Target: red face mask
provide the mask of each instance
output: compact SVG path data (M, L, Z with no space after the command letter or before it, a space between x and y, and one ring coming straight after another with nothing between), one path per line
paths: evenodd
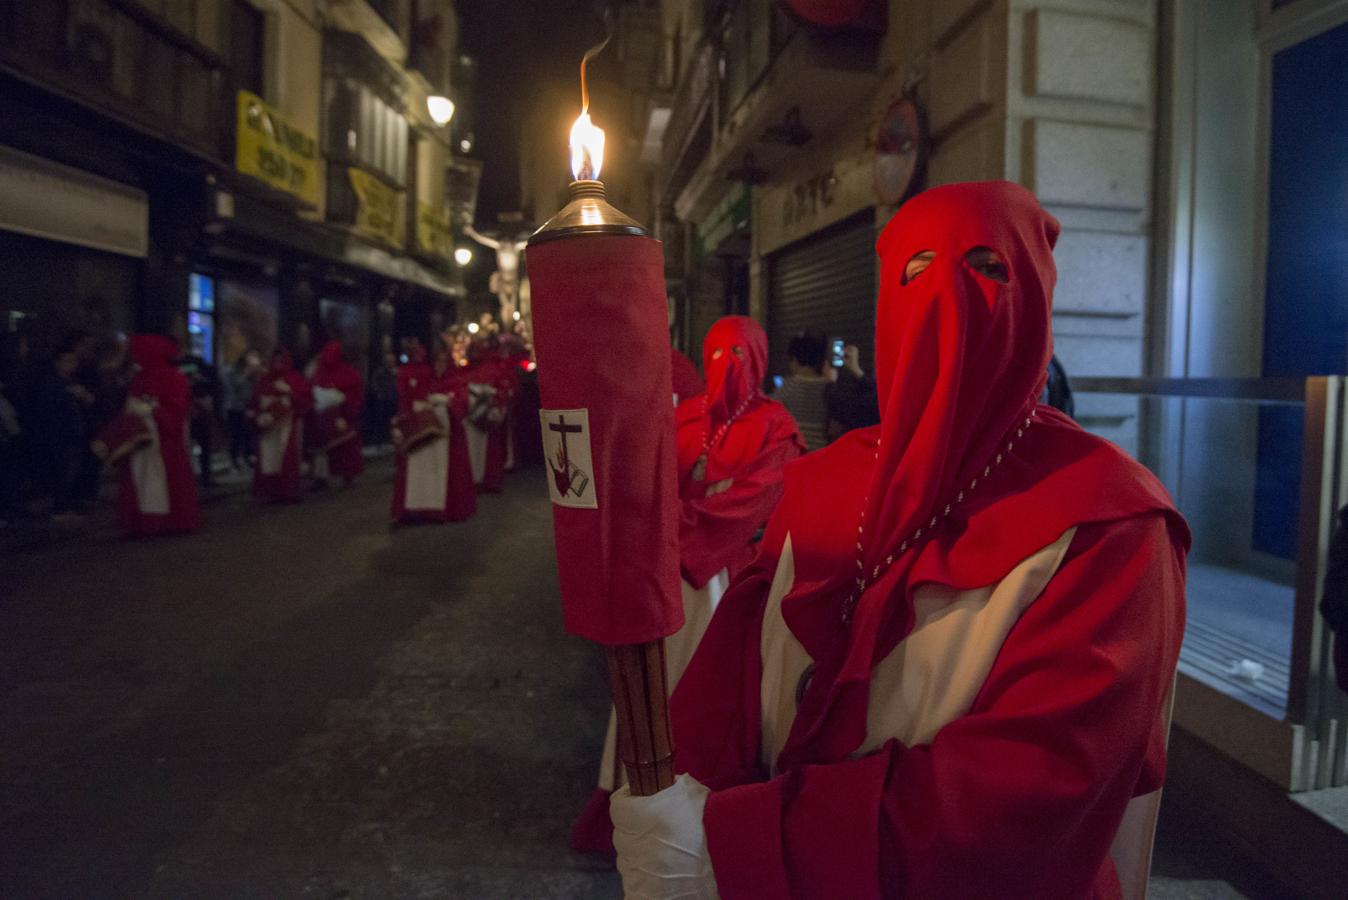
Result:
M1060 228L1028 190L1005 181L937 187L910 200L887 226L876 245L881 259L881 283L877 312L876 367L882 426L866 507L863 541L868 569L895 552L923 521L938 513L996 456L997 448L1038 397L1052 352L1051 297L1057 274L1051 253ZM1005 265L1005 283L973 268L969 252L994 252ZM928 267L912 278L904 278L907 267L917 253L932 253Z
M713 425L724 422L741 411L748 402L758 395L766 371L767 339L761 327L752 319L742 316L729 316L721 319L711 328L704 342L703 359L707 385L706 389L707 413Z

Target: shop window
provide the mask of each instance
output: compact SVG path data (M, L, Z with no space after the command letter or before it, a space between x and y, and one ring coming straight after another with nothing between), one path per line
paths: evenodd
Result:
M187 326L190 353L201 358L208 364L214 364L215 335L215 304L213 279L204 275L194 273L190 275Z

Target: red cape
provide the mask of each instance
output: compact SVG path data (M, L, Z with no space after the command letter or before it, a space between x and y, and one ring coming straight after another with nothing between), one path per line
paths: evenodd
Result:
M118 517L127 534L137 536L191 532L200 529L199 503L186 437L190 403L190 386L185 376L171 364L177 355L177 346L171 339L155 335L134 335L130 341L130 354L140 369L128 385L128 396L145 398L155 404L153 415L166 476L169 499L169 513L162 515L142 513L139 508L136 489L130 466L123 467L117 507Z
M723 568L732 576L753 557L752 541L782 496L782 466L800 456L805 449L794 420L780 403L767 399L760 392L767 365L767 336L755 321L745 316L726 316L714 324L704 341L703 354L709 381L706 392L680 403L675 413L680 499L680 555L683 578L698 589ZM705 453L705 468L699 465Z
M265 501L287 503L297 502L303 497L300 467L303 443L303 420L313 407L312 391L308 382L293 366L288 353L279 350L270 369L259 381L249 405L250 418L255 418L261 411L261 401L263 397L280 393L275 386L279 380L288 387L294 423L284 453L281 471L270 475L263 474L260 463L254 473L253 494Z
M320 354L317 367L311 383L313 387L334 389L343 392L344 398L341 408L341 414L355 434L354 438L346 441L328 452L329 470L333 475L350 480L364 471L361 434L361 418L365 403L365 390L364 381L356 368L343 359L341 343L335 341L327 343Z

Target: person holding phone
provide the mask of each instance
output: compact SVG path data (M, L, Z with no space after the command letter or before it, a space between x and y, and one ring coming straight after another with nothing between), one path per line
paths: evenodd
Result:
M878 424L880 420L875 379L861 368L858 347L852 343L841 346L835 380L825 389L829 426L829 437L833 440L848 432Z

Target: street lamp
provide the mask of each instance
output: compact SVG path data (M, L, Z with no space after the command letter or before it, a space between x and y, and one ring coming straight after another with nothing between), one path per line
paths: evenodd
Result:
M427 97L427 109L432 119L438 127L442 127L450 123L455 111L455 105L451 99L441 95L432 95Z

